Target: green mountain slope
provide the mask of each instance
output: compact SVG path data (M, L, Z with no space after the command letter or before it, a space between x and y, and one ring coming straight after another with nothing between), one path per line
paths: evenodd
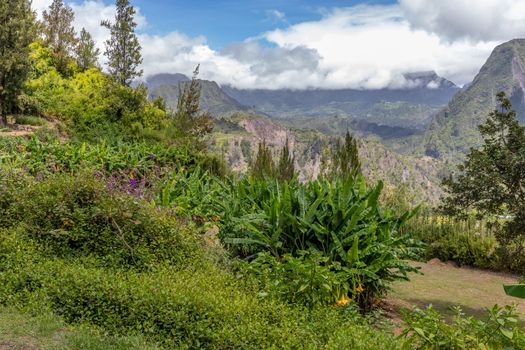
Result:
M487 116L496 106L495 95L500 91L504 91L510 96L519 118L523 121L525 116L525 102L524 98L525 84L525 39L515 39L496 47L471 84L465 89L461 91L452 99L447 107L435 115L428 129L422 139L422 150L426 155L436 158L462 159L463 155L468 152L470 148L479 145L480 137L477 126L486 120Z
M219 85L213 81L199 80L201 87L201 95L200 104L203 109L209 111L212 115L217 116L237 111L244 111L250 109L241 104L233 98L223 92ZM177 103L180 91L185 85L189 84L189 78L184 79L182 74L164 74L153 76L148 78L146 84L148 87L151 98L162 97L170 108L176 108Z

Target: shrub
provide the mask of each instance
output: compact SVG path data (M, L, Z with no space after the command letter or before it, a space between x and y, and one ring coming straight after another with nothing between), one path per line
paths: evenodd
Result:
M465 317L460 308L456 308L456 316L451 324L445 321L438 312L430 307L425 310L415 310L410 313L405 313L404 320L407 326L401 336L405 339L405 346L409 348L428 349L521 349L525 348L525 332L519 323L515 306L507 306L503 308L495 306L488 311L488 315L485 320L479 320L472 317Z
M401 235L399 231L402 226L415 212L408 212L398 218L378 207L378 200L382 187L382 183L367 191L363 177L356 179L350 177L346 181L338 180L333 181L319 180L304 184L295 181L282 183L276 180L245 179L232 183L231 198L226 198L223 202L224 217L222 218L221 237L238 255L249 258L258 253L268 252L280 260L286 253L296 257L306 251L320 252L330 264L335 263L339 264L349 277L350 297L366 310L370 309L378 297L385 293L392 281L407 278L407 273L417 271L402 259L415 253L414 243L408 235Z
M63 174L51 176L40 182L31 182L24 188L11 188L17 194L9 193L10 199L2 206L7 226L24 228L26 235L40 246L53 255L74 257L93 255L100 256L112 263L137 266L150 265L163 260L181 262L196 251L196 240L179 221L165 210L160 210L130 196L109 190L103 181L94 177L91 173L81 173L74 177Z
M32 253L15 266L0 265L0 303L20 306L35 311L49 309L71 323L80 323L99 327L109 334L124 335L139 335L173 349L260 349L275 348L292 349L345 348L352 347L376 349L395 348L395 338L388 333L372 328L353 310L342 308L320 308L308 309L284 304L268 298L259 298L255 290L247 289L233 275L202 259L187 260L188 268L183 270L160 266L156 271L138 272L106 269L90 266L84 261L68 261L43 259ZM0 239L0 253L3 248Z

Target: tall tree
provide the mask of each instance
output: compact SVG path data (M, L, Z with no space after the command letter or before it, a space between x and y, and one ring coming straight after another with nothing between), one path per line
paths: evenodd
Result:
M141 47L135 33L135 29L137 25L134 19L136 12L133 6L130 5L129 0L116 0L116 13L115 22L104 21L100 24L110 30L111 36L106 42L106 49L105 54L108 59L108 68L109 72L114 79L121 84L129 86L134 78L142 76L143 71L138 67L142 64Z
M90 34L83 28L80 33L80 36L77 44L75 50L76 57L79 68L83 71L98 66L98 57L100 53L100 49L96 48L95 43Z
M361 174L361 164L359 158L358 146L355 138L347 131L343 142L338 139L331 154L331 167L330 172L332 177L343 176L341 177L355 176Z
M34 14L31 10L31 2L27 0L12 0L8 1L0 1L0 123L4 125L7 123L7 115L13 112L17 107L18 98L25 82L30 68L30 51L29 44L34 40L35 32L35 23Z
M57 71L64 75L69 75L69 65L72 61L72 59L77 42L75 30L73 26L74 16L73 10L61 0L54 0L47 11L43 11L42 32L45 45L52 50Z
M271 151L267 144L265 140L259 143L257 155L255 160L251 167L251 175L257 178L262 178L268 176L274 176L276 171L275 170L275 165Z
M209 112L201 110L200 106L201 86L198 79L199 69L199 64L194 70L191 82L180 87L179 97L176 112L174 118L174 123L178 133L177 138L190 138L194 145L202 148L202 138L213 130L214 123L213 118Z
M489 114L487 121L478 127L483 139L483 146L479 149L472 149L465 162L459 168L460 173L455 178L451 176L444 181L445 188L449 195L444 201L444 208L449 214L458 215L463 215L472 210L476 211L478 215L509 215L510 219L504 224L503 230L498 233L497 238L501 247L505 248L509 262L522 256L525 246L525 127L520 125L512 108L510 101L503 92L497 94L498 108Z
M289 147L289 141L287 137L285 144L281 150L279 160L277 166L276 172L278 177L282 180L288 181L293 179L296 175L295 168L295 157L291 153Z

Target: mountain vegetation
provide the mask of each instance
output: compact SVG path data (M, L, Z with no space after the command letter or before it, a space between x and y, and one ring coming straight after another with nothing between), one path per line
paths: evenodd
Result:
M383 314L387 296L396 281L406 281L419 270L410 260L425 258L432 251L419 241L429 224L414 228L410 222L421 215L402 183L423 193L430 180L420 175L422 166L438 168L432 159L396 155L374 140L359 140L346 128L344 137L286 128L265 117L241 110L216 120L201 104L206 83L198 79L199 65L191 79L183 80L178 91L176 104L170 105L133 80L141 75L141 49L135 33L135 8L126 0L117 0L115 21L101 23L112 32L106 44L107 74L95 63L98 53L88 32L72 32L72 11L63 1L55 0L38 27L28 1L16 0L0 4L0 41L1 104L4 127L0 133L0 314L26 315L33 322L40 317L68 327L56 341L79 335L83 341L65 340L67 348L238 349L525 349L525 333L514 306L490 308L482 320L459 313L451 326L434 309L408 310L393 322ZM489 115L489 122L480 128L487 144L470 156L464 174L450 180L452 204L469 202L480 212L498 206L515 215L506 225L505 238L521 226L521 211L509 211L510 196L495 196L498 201L485 207L487 196L512 179L511 192L521 184L501 171L521 168L523 130L510 110L510 102L501 95L502 110ZM470 169L481 162L487 162L492 177L478 197L466 197L464 188L472 189ZM428 211L431 220L447 222L442 213ZM227 166L241 160L246 164L244 171ZM470 256L479 241L469 246L462 241ZM157 77L160 88L172 76ZM400 178L386 184L380 177ZM220 150L238 150L238 160L231 153ZM525 264L512 267L523 272ZM1 341L0 347L14 345ZM512 240L516 248L523 242ZM498 238L498 249L505 242Z
M525 117L524 111L525 107L525 39L516 39L500 45L496 47L471 84L465 89L461 91L452 99L447 107L435 115L430 126L422 139L422 152L435 158L447 158L451 160L462 160L472 147L478 147L483 143L477 126L485 121L488 115L497 106L497 94L502 91L506 93L517 112L518 119L523 122Z

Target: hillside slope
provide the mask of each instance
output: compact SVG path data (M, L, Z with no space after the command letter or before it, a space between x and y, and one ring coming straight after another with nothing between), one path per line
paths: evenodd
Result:
M447 107L434 116L431 123L422 140L422 150L426 155L437 158L461 159L463 155L469 151L470 147L474 147L480 144L480 137L477 127L486 120L487 116L496 106L496 94L502 90L509 95L520 120L524 122L525 114L525 39L515 39L496 47L473 81L466 89L459 92L450 102Z
M218 116L236 111L244 111L250 109L225 93L216 82L204 80L199 80L202 88L201 93L200 105L205 110L209 111L213 116ZM176 107L180 91L185 85L189 84L189 79L181 74L160 74L146 78L146 84L148 87L151 98L161 97L165 100L168 107L174 109Z
M250 162L255 158L259 141L265 140L276 155L288 138L290 147L296 158L296 167L299 171L301 179L316 178L322 170L322 154L331 140L329 136L313 130L288 128L270 118L256 115L252 113L234 113L231 117L219 119L211 145L212 150L223 155L234 171L239 172L247 172ZM393 186L406 185L416 196L416 201L424 201L428 203L435 203L443 193L440 187L440 161L427 157L413 157L400 155L389 150L377 141L362 139L359 143L359 151L364 173L369 181L385 180L388 185Z

